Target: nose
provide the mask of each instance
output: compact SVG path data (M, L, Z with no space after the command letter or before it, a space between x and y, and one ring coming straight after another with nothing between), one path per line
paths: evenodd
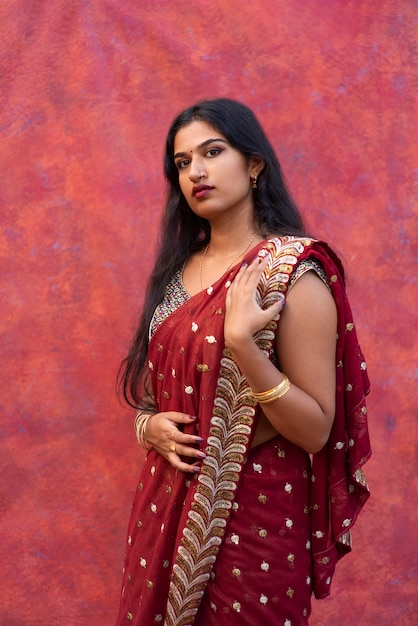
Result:
M206 173L204 168L204 164L201 158L194 156L191 161L189 168L189 177L191 181L195 183L202 179L206 177Z

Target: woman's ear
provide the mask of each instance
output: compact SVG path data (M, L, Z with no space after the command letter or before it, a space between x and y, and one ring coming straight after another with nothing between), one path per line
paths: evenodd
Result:
M265 164L261 157L255 156L251 156L249 159L249 169L250 177L254 177L255 176L257 177L264 168Z

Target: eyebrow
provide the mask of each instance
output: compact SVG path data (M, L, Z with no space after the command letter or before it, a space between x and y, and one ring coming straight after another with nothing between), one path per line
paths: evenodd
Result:
M229 143L225 140L220 138L209 138L197 146L197 149L200 150L207 146L208 145L214 142L221 142L226 144ZM189 153L186 152L179 152L175 154L174 155L174 159L185 156Z

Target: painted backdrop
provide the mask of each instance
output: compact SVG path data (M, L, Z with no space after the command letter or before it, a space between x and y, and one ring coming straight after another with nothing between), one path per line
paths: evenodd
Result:
M331 598L314 604L312 626L417 625L417 336L417 191L417 3L412 0L260 0L249 3L233 0L175 2L168 0L12 0L0 3L0 221L1 340L0 438L0 622L1 626L113 626L117 608L127 520L142 456L133 438L133 414L118 403L114 389L115 376L133 330L153 258L165 188L162 173L163 144L169 123L178 111L201 97L231 96L253 106L277 150L295 198L308 217L313 231L331 242L345 259L349 278L348 289L373 386L368 410L374 453L366 472L373 494L354 530L355 551L339 565Z

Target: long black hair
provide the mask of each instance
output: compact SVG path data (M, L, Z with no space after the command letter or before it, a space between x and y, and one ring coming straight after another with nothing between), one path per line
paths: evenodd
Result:
M181 266L191 254L204 247L210 239L210 226L207 220L196 215L190 208L180 189L178 171L174 161L174 141L179 130L194 121L204 121L225 137L233 148L238 149L245 157L258 156L264 161L264 167L258 176L257 187L253 192L254 210L254 227L262 236L279 235L304 235L306 231L302 217L286 187L279 162L273 149L254 113L245 105L237 101L225 98L203 100L181 112L174 120L167 135L164 160L165 175L168 182L167 201L163 215L159 249L155 265L148 283L142 314L127 357L122 363L119 374L119 385L126 401L133 407L149 408L144 387L147 371L148 330L155 307L162 301L165 289L177 268Z

